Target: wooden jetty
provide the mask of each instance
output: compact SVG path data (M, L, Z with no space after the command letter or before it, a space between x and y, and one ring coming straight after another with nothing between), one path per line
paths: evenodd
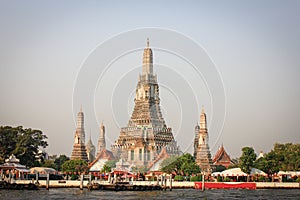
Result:
M1 181L0 184L0 189L3 190L3 189L10 190L38 190L38 186L36 184L30 183L16 184L18 183L10 183L3 181Z

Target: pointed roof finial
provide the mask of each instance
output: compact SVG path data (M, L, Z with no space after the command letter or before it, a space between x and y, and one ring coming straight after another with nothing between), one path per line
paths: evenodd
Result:
M204 106L202 104L202 113L204 113Z
M90 127L90 132L89 139L91 142L91 129Z
M147 48L149 48L149 38L147 38Z
M81 103L80 112L82 112L82 105Z

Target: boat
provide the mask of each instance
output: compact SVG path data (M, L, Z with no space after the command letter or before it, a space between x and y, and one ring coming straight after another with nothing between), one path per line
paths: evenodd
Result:
M246 189L255 190L256 188L256 183L252 182L204 182L204 189ZM195 189L202 189L202 182L195 182Z

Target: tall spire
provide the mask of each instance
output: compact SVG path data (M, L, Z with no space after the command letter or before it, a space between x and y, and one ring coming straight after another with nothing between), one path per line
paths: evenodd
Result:
M204 106L202 106L202 109L200 117L200 129L206 130L207 129L207 125L206 114L204 111Z
M105 127L102 121L100 128L100 132L98 140L98 145L97 154L99 154L102 150L106 148L105 132Z
M86 151L89 162L92 162L95 158L95 147L92 142L91 135L91 128L90 130L89 139L86 145Z
M78 111L77 118L77 123L76 134L77 132L80 139L80 142L84 144L85 144L85 137L84 122L84 113L82 111L82 106L79 113Z
M77 118L77 125L75 134L75 138L74 142L73 149L71 157L72 160L77 159L85 160L86 161L88 160L86 152L85 141L84 121L84 115L82 111L82 109L81 108L79 113L78 111Z
M151 74L152 76L153 72L153 54L151 48L149 46L149 38L147 38L147 44L145 50L144 48L143 60L143 64L142 75L146 75Z

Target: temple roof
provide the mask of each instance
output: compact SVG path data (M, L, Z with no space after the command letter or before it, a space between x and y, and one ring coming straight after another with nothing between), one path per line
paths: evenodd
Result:
M219 148L215 155L213 159L213 162L214 164L221 160L227 160L227 161L232 163L232 162L229 155L228 155L223 146L223 143Z
M98 163L98 160L103 159L111 160L115 159L115 158L112 152L108 150L105 148L103 149L102 149L93 162L91 162L88 166L88 168L92 167L97 161Z
M168 155L166 148L163 148L159 154L156 159L149 163L150 164L146 167L149 169L151 169L156 163L160 162L169 157L169 153ZM157 168L156 170L158 170Z

